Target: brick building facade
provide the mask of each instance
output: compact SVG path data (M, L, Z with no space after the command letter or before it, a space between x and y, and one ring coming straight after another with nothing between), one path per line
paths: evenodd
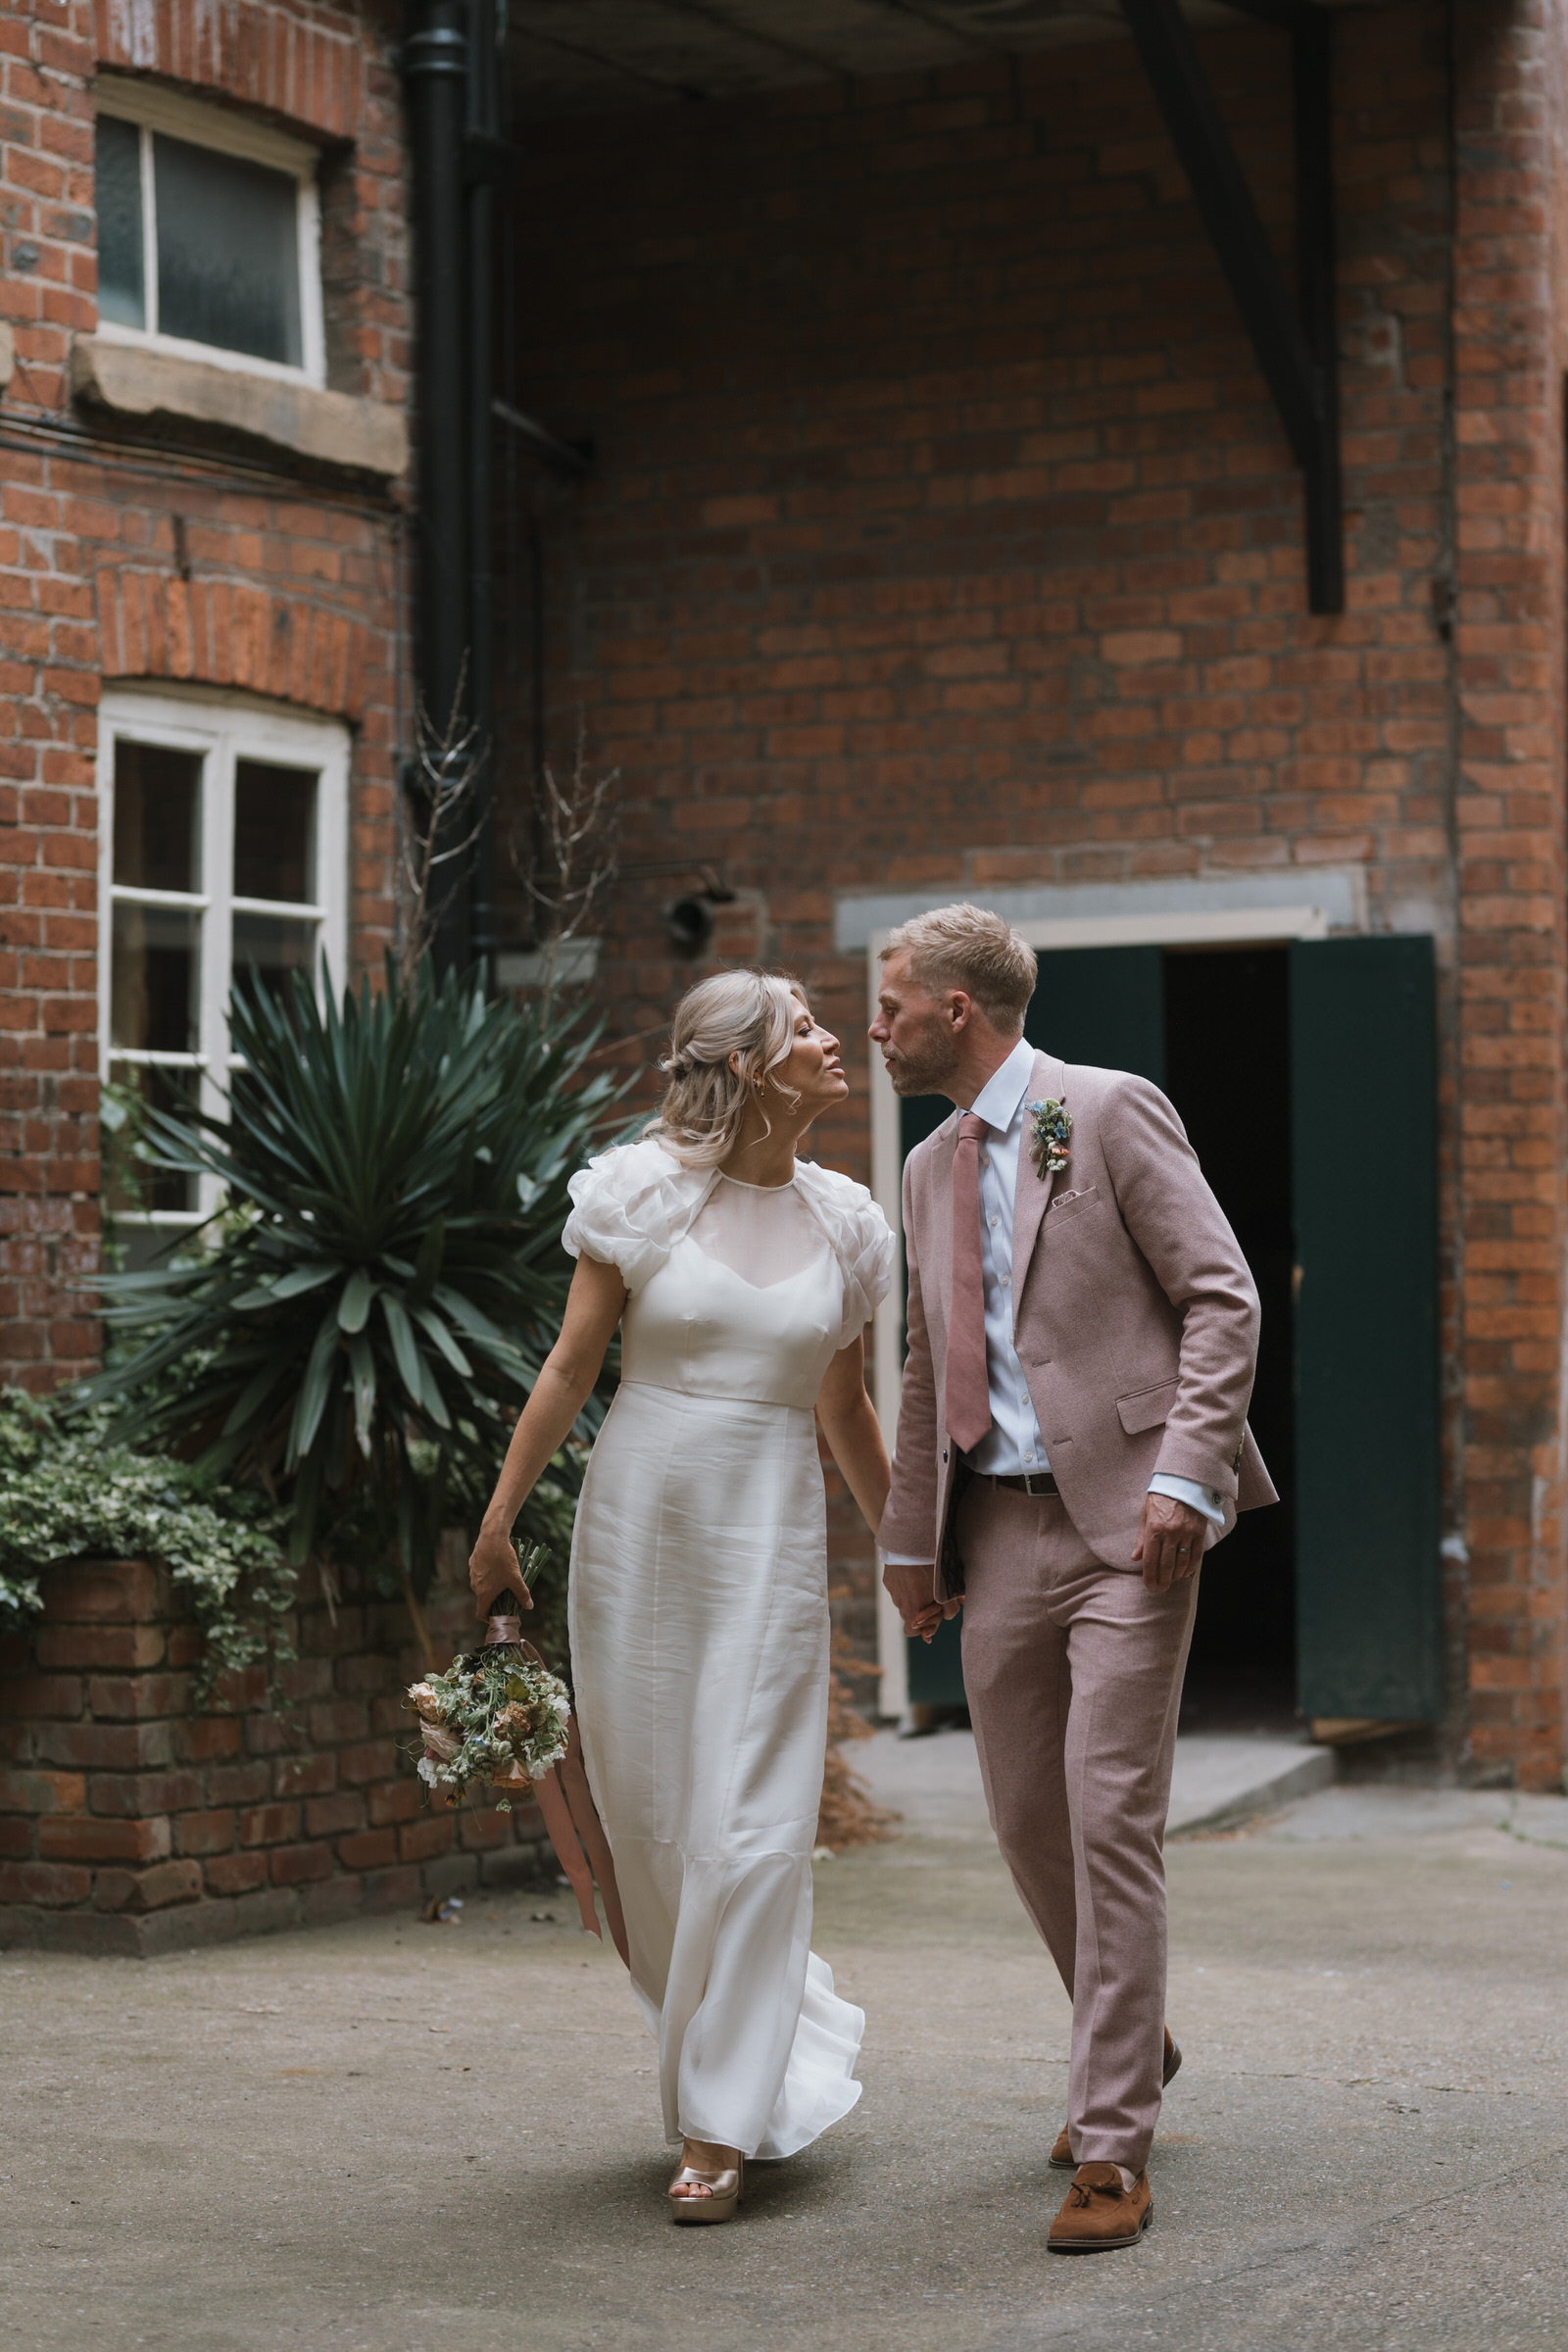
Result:
M112 787L114 752L99 724L106 692L133 740L144 706L153 736L215 722L266 720L268 757L291 759L288 720L327 721L342 733L352 855L333 896L329 930L372 962L392 928L391 845L400 697L409 319L404 151L393 7L159 0L133 9L94 0L19 0L0 16L4 391L0 396L0 595L4 598L0 772L0 1370L27 1386L48 1387L91 1365L97 1330L74 1285L96 1268L99 1231L98 1097L114 1015L99 954L107 879L101 786ZM297 146L313 179L306 266L318 284L318 349L300 366L263 365L184 336L117 330L99 312L95 131L110 89L133 139L142 110L181 156L244 136ZM172 1051L201 1049L210 1001ZM126 1059L121 1077L158 1065Z
M764 956L800 971L852 1046L858 1085L822 1151L862 1177L872 1173L864 942L877 921L960 892L1069 923L1075 910L1155 939L1227 907L1317 901L1330 931L1431 936L1441 1018L1442 1328L1446 1738L1464 1770L1546 1786L1562 1771L1565 1625L1563 712L1561 15L1553 6L1453 4L1336 12L1334 124L1348 596L1343 615L1307 612L1299 476L1152 94L1127 42L1103 37L1010 57L987 49L898 78L793 74L790 87L673 108L622 87L574 91L571 117L529 122L513 226L530 326L515 396L564 435L593 435L598 467L581 491L532 502L542 545L553 743L562 750L581 708L596 754L627 780L627 857L600 965L603 1000L633 1036L656 1031L688 968L672 960L663 910L677 890L728 889L710 954ZM1272 239L1289 262L1292 215L1289 52L1273 26L1237 22L1201 30L1199 49ZM1325 1182L1355 1184L1355 1135L1325 1152ZM869 1580L844 1524L842 1539L868 1627ZM651 78L653 50L620 58Z
M962 892L1005 906L1052 949L1071 942L1247 948L1330 937L1432 941L1439 1043L1444 1744L1464 1772L1545 1787L1561 1774L1568 1644L1568 1400L1563 1386L1564 1102L1562 15L1553 0L1336 9L1333 106L1348 597L1343 614L1307 611L1300 478L1148 82L1113 27L962 0L925 13L830 0L806 27L618 0L564 46L558 11L510 12L511 172L499 293L506 403L595 454L584 478L540 469L513 438L500 466L499 824L524 841L537 752L567 760L580 711L594 760L623 771L625 846L597 983L629 1067L704 959L762 957L800 970L850 1045L856 1091L819 1150L886 1188L888 1117L860 1045L874 934L901 910ZM406 185L391 7L61 4L4 17L4 296L17 361L0 405L6 617L4 1343L12 1375L43 1387L89 1361L95 1335L65 1285L93 1264L97 1079L113 1059L99 952L117 888L103 844L104 732L177 704L343 730L342 954L363 962L390 929L395 762L413 703L398 646L405 573ZM319 215L320 358L312 380L251 384L105 329L95 299L94 107L179 137L158 92L313 150ZM1276 26L1206 15L1198 49L1270 237L1288 267L1294 224L1289 51ZM871 1561L841 1504L834 1543L852 1628L872 1637ZM672 948L666 909L683 893L711 900L713 936L695 960ZM1329 1135L1322 1182L1356 1197L1356 1135ZM502 945L528 945L529 915L502 856Z

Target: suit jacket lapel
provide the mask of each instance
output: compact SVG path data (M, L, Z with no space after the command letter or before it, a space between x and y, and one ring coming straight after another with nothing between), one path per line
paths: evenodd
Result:
M1039 1174L1031 1152L1032 1136L1027 1105L1050 1097L1066 1101L1066 1065L1053 1056L1038 1053L1025 1099L1024 1129L1020 1144L1013 1215L1013 1295L1015 1319L1034 1250L1055 1179L1054 1174Z

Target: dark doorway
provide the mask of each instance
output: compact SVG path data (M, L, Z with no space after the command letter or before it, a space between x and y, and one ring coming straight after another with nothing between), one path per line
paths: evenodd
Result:
M1250 1264L1263 1301L1260 1353L1250 1420L1283 1502L1248 1513L1205 1564L1182 1720L1185 1730L1285 1727L1297 1719L1435 1722L1442 1707L1436 1152L1437 1060L1433 942L1426 936L1350 936L1234 948L1148 946L1052 950L1044 955L1025 1035L1066 1061L1136 1071L1171 1097ZM909 1701L941 1710L964 1700L956 1620L929 1646L909 1644ZM933 1098L900 1105L904 1152L948 1115L949 1103ZM1357 1180L1345 1179L1345 1137L1354 1138Z
M1295 1424L1292 1274L1294 1253L1289 1029L1289 958L1285 947L1164 951L1165 1087L1252 1270L1262 1303L1261 1343L1249 1421L1284 1503L1243 1514L1230 1537L1210 1554L1202 1568L1199 1611L1182 1708L1182 1728L1193 1731L1291 1724L1296 1708Z
M1262 1344L1250 1420L1284 1504L1246 1514L1205 1564L1181 1719L1186 1730L1289 1727L1296 1717L1295 1441L1289 954L1285 948L1140 948L1055 951L1042 957L1041 979L1025 1029L1032 1041L1073 1061L1136 1070L1158 1084L1174 1102L1253 1271L1262 1302ZM940 1711L963 1704L957 1622L929 1645L909 1644L910 1703ZM933 1097L901 1103L902 1148L906 1153L951 1111L947 1101Z

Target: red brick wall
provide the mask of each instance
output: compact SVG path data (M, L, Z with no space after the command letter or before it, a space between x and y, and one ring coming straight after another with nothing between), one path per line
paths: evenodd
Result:
M1447 559L1443 446L1448 255L1444 14L1416 10L1348 19L1340 28L1338 126L1351 609L1340 619L1305 615L1299 480L1156 114L1124 43L957 70L916 85L826 86L772 103L530 127L515 220L532 317L518 391L559 429L595 434L600 469L548 541L556 743L582 701L602 758L622 762L633 797L612 999L625 981L638 1026L660 1018L679 978L655 914L674 886L637 867L685 856L759 893L759 935L808 968L847 1025L859 1026L862 974L831 959L830 892L901 881L1087 880L1359 861L1379 916L1447 899L1447 649L1435 622L1432 580ZM1266 220L1289 250L1289 82L1278 37L1254 26L1201 44ZM864 1155L861 1104L834 1142Z
M1467 1658L1479 1677L1474 1760L1538 1782L1559 1768L1564 1566L1558 1508L1561 944L1556 300L1544 55L1561 16L1524 4L1460 7L1457 56L1443 7L1336 14L1336 153L1349 600L1343 617L1306 613L1299 479L1147 86L1125 42L1065 49L903 82L822 86L765 102L529 126L514 222L528 329L512 393L560 432L594 436L599 469L580 492L532 491L545 550L552 750L564 758L580 705L595 753L627 779L626 865L603 964L603 1000L631 1036L656 1033L692 969L671 957L661 909L707 865L741 894L717 952L784 961L853 1042L857 1089L823 1151L865 1175L864 960L833 952L833 894L901 883L936 889L1358 866L1374 925L1436 932L1445 1023L1445 1341L1453 1424L1448 1524L1469 1534L1474 1569L1454 1568L1455 1739L1467 1740ZM1282 37L1257 24L1200 34L1200 49L1266 221L1290 267L1290 80ZM1449 124L1453 70L1464 153L1456 189Z
M151 0L134 8L77 0L32 0L0 16L0 313L16 331L17 367L0 414L0 1376L44 1389L92 1362L98 1334L68 1284L95 1268L97 1228L97 705L101 680L145 678L242 689L350 721L355 729L351 922L356 955L374 963L392 925L391 843L401 670L402 527L398 501L336 486L253 451L241 461L178 440L121 440L68 398L70 337L96 326L92 163L93 76L99 65L247 109L322 142L323 278L333 388L397 404L407 397L410 335L400 100L391 55L399 19L391 0L340 7L272 5L272 0Z
M420 1669L403 1607L349 1593L332 1612L319 1597L297 1612L298 1664L283 1676L284 1712L257 1708L258 1690L231 1690L232 1712L190 1713L191 1671L201 1641L161 1569L133 1563L71 1563L44 1576L45 1616L31 1633L0 1639L0 1942L140 1954L408 1904L498 1875L555 1871L536 1806L432 1811L412 1765L419 1743L402 1693ZM427 1612L445 1663L473 1629L469 1595L436 1591Z
M1454 349L1459 680L1456 810L1460 918L1460 1045L1455 1075L1461 1124L1462 1304L1460 1309L1471 1742L1478 1766L1543 1788L1564 1767L1565 1595L1563 1323L1565 1046L1564 679L1564 192L1559 158L1565 117L1564 20L1558 7L1525 5L1459 8Z

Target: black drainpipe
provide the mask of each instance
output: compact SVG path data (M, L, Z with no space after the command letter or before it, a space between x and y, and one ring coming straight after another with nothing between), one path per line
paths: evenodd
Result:
M493 514L494 235L495 194L506 157L500 130L495 0L469 0L469 60L466 153L467 165L467 523L470 581L471 705L480 742L489 749L475 779L475 839L472 863L471 954L484 962L488 976L496 946L493 803L496 778L492 547Z
M416 526L417 585L416 669L419 698L437 739L445 733L467 666L459 730L477 715L474 692L480 667L488 676L488 646L478 662L470 569L471 486L468 462L472 435L467 392L469 286L466 269L465 139L468 125L469 10L466 0L416 0L403 52L414 172L415 291L416 310ZM452 890L435 938L435 957L439 968L465 967L474 955L471 891L461 882ZM460 838L471 825L471 813L453 828Z

